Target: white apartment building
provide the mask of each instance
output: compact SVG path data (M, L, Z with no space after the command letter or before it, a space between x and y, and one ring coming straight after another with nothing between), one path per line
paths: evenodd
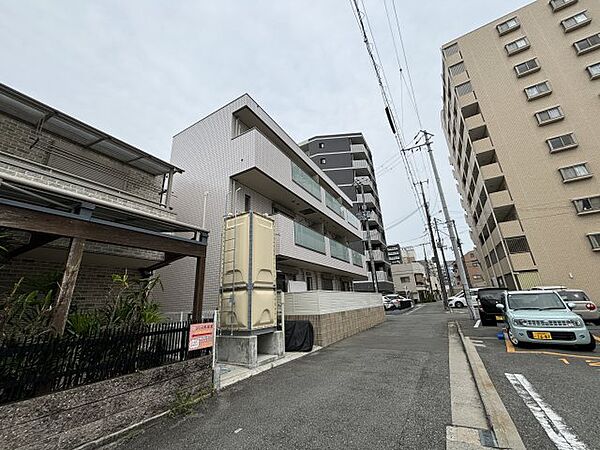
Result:
M214 112L174 136L171 161L186 168L179 178L172 200L181 220L202 225L210 234L206 258L204 313L218 306L221 265L221 232L224 215L245 211L267 214L275 218L277 280L279 289L297 292L305 290L351 291L354 280L367 280L367 273L364 255L350 248L350 243L362 240L359 220L351 213L352 201L301 149L296 143L247 93ZM185 312L191 305L194 267L186 262L176 262L160 274L171 299L178 298L178 308ZM204 198L207 202L204 220Z

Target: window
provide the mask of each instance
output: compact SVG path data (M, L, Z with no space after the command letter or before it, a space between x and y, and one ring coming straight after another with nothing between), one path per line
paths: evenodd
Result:
M595 64L588 66L586 70L587 70L589 74L591 79L595 79L600 78L600 63L595 63Z
M522 236L521 237L507 238L505 241L507 249L510 254L522 253L526 253L530 251L526 237Z
M532 100L541 97L551 94L552 90L548 81L544 81L535 85L525 88L525 92L528 100Z
M560 106L557 106L552 108L539 112L535 114L537 121L540 126L544 125L564 119L564 115Z
M577 3L578 0L550 0L549 3L552 8L554 12L558 11L571 5Z
M591 174L586 162L562 168L559 169L564 182L567 182L583 178L590 178Z
M403 283L409 283L410 281L410 277L400 277L400 282Z
M569 32L586 25L590 23L591 19L588 14L586 10L568 18L561 21L561 24L566 32Z
M578 55L586 53L596 49L600 47L600 33L597 33L582 40L578 41L573 44L576 50Z
M568 149L572 148L577 147L578 143L576 142L575 137L573 133L570 133L552 138L551 138L546 141L548 146L549 146L550 152L554 152Z
M473 90L472 86L470 82L467 82L460 85L456 86L456 92L458 96L463 96L467 94L472 92Z
M514 68L518 77L522 77L531 73L536 72L540 70L540 66L538 60L535 58L532 59L517 65Z
M516 54L525 50L529 48L530 44L527 37L522 37L510 43L505 45L506 50L509 56Z
M463 62L459 63L449 67L449 72L452 77L459 75L461 73L465 72L465 66Z
M320 149L324 148L324 143L322 142L321 141L318 145L318 146Z
M592 247L593 250L600 250L600 233L594 233L592 234L588 234L588 238Z
M446 58L447 58L459 52L458 44L452 44L452 45L443 49L443 53Z
M592 197L584 198L581 199L573 200L573 202L578 214L586 213L591 212L600 212L600 196L596 196Z
M320 164L322 165L326 164L326 158L320 158Z
M501 36L506 34L519 28L520 24L517 18L515 18L517 17L509 19L509 20L498 25L497 24L497 29L499 33Z

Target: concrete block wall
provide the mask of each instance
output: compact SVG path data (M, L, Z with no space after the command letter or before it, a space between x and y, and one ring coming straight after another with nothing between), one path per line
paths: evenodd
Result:
M173 406L178 393L187 393L193 395L212 392L212 355L194 359L136 373L23 401L0 406L0 447L15 450L39 450L72 449L101 438L169 410Z
M294 315L286 315L286 320L306 320L310 321L313 327L315 335L315 345L320 346L326 346L371 328L384 322L385 320L385 314L382 306L376 306L378 307L364 308L318 315L316 314Z

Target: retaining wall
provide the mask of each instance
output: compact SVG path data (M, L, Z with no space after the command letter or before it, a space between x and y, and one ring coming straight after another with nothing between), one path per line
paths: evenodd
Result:
M172 407L178 393L189 393L196 394L209 392L212 388L212 355L194 359L136 373L23 401L0 406L0 448L13 450L46 449L72 449L116 432L168 410Z

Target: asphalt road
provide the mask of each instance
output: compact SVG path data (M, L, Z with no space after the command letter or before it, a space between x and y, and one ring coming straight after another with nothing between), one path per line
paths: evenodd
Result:
M438 303L425 305L411 311L387 315L386 323L316 352L236 384L201 404L193 414L182 418L166 418L120 442L119 447L125 449L163 449L236 448L245 449L292 448L363 449L368 448L445 449L445 429L451 422L448 357L447 322L449 316Z
M550 408L562 418L565 426L589 449L600 449L600 430L598 422L600 415L600 351L589 353L567 348L545 347L539 346L507 352L506 342L497 339L496 334L502 327L485 327L473 328L472 322L463 319L461 326L466 335L471 337L502 400L516 425L527 448L534 449L555 449L556 447L523 399L506 377L506 373L523 375L539 396L545 406ZM600 327L590 325L589 329L600 337Z

